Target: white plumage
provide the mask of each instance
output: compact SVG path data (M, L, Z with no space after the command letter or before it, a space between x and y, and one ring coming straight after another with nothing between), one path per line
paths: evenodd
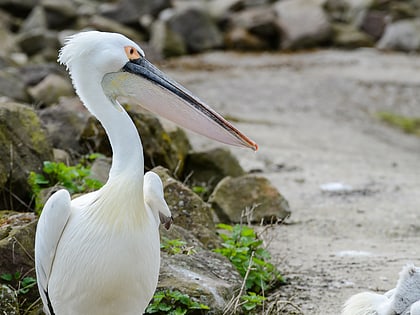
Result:
M117 100L118 96L132 96L144 107L191 129L225 143L256 149L256 144L241 133L220 116L181 86L168 78L148 62L139 46L122 35L110 33L86 32L77 34L69 38L60 53L59 61L68 68L77 93L90 112L97 117L105 129L113 149L113 162L107 183L99 190L71 200L68 191L59 190L47 201L38 223L35 246L35 259L38 285L46 313L50 315L123 315L142 314L150 301L157 284L160 263L159 222L169 228L171 215L163 196L162 182L156 174L149 172L144 175L144 164L141 140L132 121Z

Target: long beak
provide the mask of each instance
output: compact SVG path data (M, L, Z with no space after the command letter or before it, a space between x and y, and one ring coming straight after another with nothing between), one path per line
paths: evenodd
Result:
M144 58L131 60L123 67L122 72L110 73L105 75L102 81L102 85L105 92L111 98L115 98L119 96L126 96L131 97L140 102L140 105L150 111L176 123L181 126L200 134L224 143L237 146L250 148L254 150L258 149L257 144L242 133L219 114L212 109L179 84L169 78L162 72Z

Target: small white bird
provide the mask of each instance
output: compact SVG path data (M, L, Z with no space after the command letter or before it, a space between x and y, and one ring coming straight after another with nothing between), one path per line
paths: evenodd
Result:
M57 191L47 202L40 217L36 233L35 250L35 260L39 291L47 314L66 315L124 315L143 314L156 288L160 263L160 249L158 228L160 221L168 228L171 222L171 214L163 196L162 182L156 174L149 172L143 177L144 164L141 140L133 123L126 112L116 99L121 96L130 96L147 109L192 130L227 144L257 149L257 145L179 84L171 80L146 60L144 53L138 45L120 34L91 31L80 33L68 38L59 55L59 61L68 68L76 91L82 101L92 114L96 116L106 130L113 150L113 162L107 183L99 190L71 200L69 193L64 190Z
M407 264L399 274L399 279L396 287L383 295L371 292L363 292L350 297L345 304L341 315L420 315L420 268L415 267L413 264Z

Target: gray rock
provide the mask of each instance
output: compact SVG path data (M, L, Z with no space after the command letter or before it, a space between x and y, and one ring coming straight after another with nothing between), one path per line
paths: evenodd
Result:
M151 32L151 38L150 43L158 53L165 57L171 57L180 56L186 54L187 50L186 44L184 40L181 35L171 30L166 22L162 20L158 20L152 25Z
M226 31L224 38L225 47L229 49L237 50L250 51L259 51L269 49L268 43L259 37L250 33L250 32L243 28L238 27L234 27Z
M36 54L42 53L45 60L49 61L53 60L56 61L58 55L58 51L60 48L60 44L57 37L57 33L54 31L45 30L41 29L33 29L27 32L21 33L17 36L17 43L24 53L25 52L28 56L32 56Z
M382 36L386 26L386 22L388 18L388 16L387 12L381 11L368 11L364 18L360 29L367 34L376 40L377 40Z
M210 15L214 20L219 22L225 20L232 12L236 12L242 10L245 6L244 0L213 0L208 2L208 10Z
M211 307L212 314L222 314L225 307L235 293L240 287L242 279L230 262L224 257L218 254L204 250L192 255L179 254L175 255L171 255L163 254L162 257L160 274L158 286L158 290L173 289L178 290L183 293L200 302Z
M28 176L30 171L35 171L40 172L43 161L52 159L52 149L47 139L47 135L42 127L39 119L34 110L27 106L10 102L0 103L0 152L5 153L0 155L0 192L4 197L0 199L0 209L16 209L27 210L32 198L32 193L28 183Z
M420 50L420 17L415 19L403 20L392 23L387 26L383 35L380 40L377 44L377 48L384 50L397 50L409 52L416 51Z
M11 68L7 68L0 71L0 95L5 96L13 100L21 101L25 102L29 100L24 81L22 77L16 69Z
M36 104L46 106L50 106L54 104L58 103L60 97L67 97L74 96L74 90L72 85L70 81L56 74L49 74L40 82L36 85L28 89L28 93Z
M171 16L167 20L167 24L170 30L178 34L184 41L189 52L194 53L205 51L207 50L221 47L223 43L222 36L214 22L207 13L202 10L198 9L193 6L177 10L174 10Z
M24 21L20 29L21 33L33 31L31 30L35 29L40 29L45 31L48 27L46 14L44 9L43 7L39 5L35 7Z
M76 98L63 98L58 105L52 106L39 111L39 116L47 130L49 139L53 147L64 150L70 153L71 155L87 153L87 150L80 141L81 135L84 131L88 122L89 117L91 116L82 104L79 99L75 97Z
M189 188L169 175L168 170L161 167L155 167L152 171L158 174L161 178L163 183L165 199L172 213L174 219L174 223L188 230L202 243L205 248L210 248L212 249L220 246L220 240L217 236L213 216L212 210L209 205L205 202Z
M360 27L367 13L374 2L374 0L327 0L324 6L327 11L331 17L334 21L339 22L350 24L356 27Z
M91 178L99 181L103 183L106 183L108 179L109 173L111 166L111 162L112 162L111 158L103 157L98 157L93 163L91 167L91 174L90 172L89 178Z
M204 195L208 197L209 195L220 180L227 176L236 177L246 174L245 173L235 156L231 154L229 150L221 148L218 148L207 151L201 152L192 152L187 156L184 174L186 179L188 179L187 184L190 186L200 186L205 187L207 191Z
M8 10L11 14L18 16L20 16L24 15L28 13L38 4L39 0L0 0L0 8L4 8Z
M263 177L252 175L245 175L237 178L227 177L219 182L209 200L212 206L215 210L220 220L226 223L237 223L249 221L253 223L259 223L263 221L266 223L276 222L278 220L282 220L289 216L291 212L287 201L267 179Z
M69 25L77 18L77 8L76 3L72 0L63 1L59 0L40 0L40 3L45 10L47 22L49 27L54 29L58 28L62 28Z
M274 4L284 36L281 44L284 49L294 49L304 47L310 47L324 42L330 39L331 33L331 26L327 15L320 4L315 0L284 0Z
M121 0L113 4L106 4L101 7L102 15L123 24L132 25L138 25L139 21L142 16L147 15L157 16L159 12L171 6L170 0L146 0L142 1L130 0Z
M257 7L253 8L233 14L231 16L228 23L232 29L244 29L248 33L258 38L265 45L258 45L263 49L277 48L282 36L282 31L277 18L276 13L270 5L266 7ZM235 46L239 46L233 42L233 36L230 36L230 42Z
M52 63L30 64L24 66L19 69L20 74L23 81L27 86L33 86L37 84L50 74L54 73L55 74L65 75L65 71L64 68L59 66L56 61Z

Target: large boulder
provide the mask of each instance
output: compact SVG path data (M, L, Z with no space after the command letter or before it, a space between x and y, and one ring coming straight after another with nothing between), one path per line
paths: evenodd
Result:
M305 47L309 47L323 43L329 40L331 35L331 25L328 17L318 0L283 0L274 4L274 8L278 16L280 25L282 26L283 36L281 46L286 49L293 49Z
M23 79L19 72L15 69L11 68L6 68L0 71L0 95L5 96L13 100L26 102L30 99L26 91L26 87Z
M231 263L224 257L218 254L204 250L191 255L181 254L171 255L163 254L162 259L158 290L177 290L206 305L210 306L212 314L222 314L225 307L240 287L242 280L240 276Z
M27 106L11 102L0 103L0 150L3 154L0 155L0 192L3 197L0 200L0 209L18 209L27 210L32 198L32 193L28 181L29 171L36 171L40 173L43 161L52 159L52 149L39 119L34 110Z
M74 96L74 90L72 85L70 81L57 74L52 73L48 75L40 82L36 85L32 87L28 88L28 92L34 102L40 106L50 106L54 104L58 103L60 97L65 97Z
M291 214L288 202L266 178L260 176L250 175L246 175L235 178L229 177L224 178L216 187L209 200L216 212L220 220L225 223L240 223L249 221L251 223L275 223L288 217Z

